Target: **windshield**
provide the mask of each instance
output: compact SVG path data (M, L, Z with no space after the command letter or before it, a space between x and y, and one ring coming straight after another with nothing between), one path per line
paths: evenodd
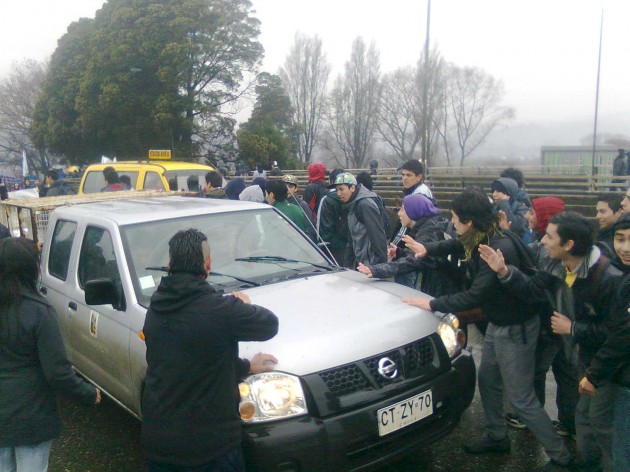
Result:
M142 223L122 227L121 231L136 295L140 304L146 307L162 276L166 275L165 268L168 263L168 241L179 229L196 228L206 235L211 246L212 270L206 281L227 292L293 278L336 270L310 242L277 213L271 209L265 209L212 214Z
M205 176L208 170L198 169L180 169L176 170L165 171L164 176L170 184L174 178L177 182L177 188L170 188L170 190L182 190L189 191L187 180L190 176L197 176L200 188L204 187L206 183L205 180Z

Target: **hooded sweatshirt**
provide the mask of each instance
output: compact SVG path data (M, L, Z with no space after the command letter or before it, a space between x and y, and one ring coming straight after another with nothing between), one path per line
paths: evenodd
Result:
M308 166L309 183L304 190L304 199L307 203L316 217L321 199L329 192L327 186L324 182L326 175L326 169L324 163L313 163Z
M163 278L158 288L152 297L143 328L146 344L147 371L142 402L142 416L141 446L146 457L151 461L187 467L200 466L215 459L241 444L241 422L238 412L239 397L237 383L249 372L249 362L238 358L238 341L262 341L272 338L278 331L278 319L272 312L262 307L246 303L232 296L224 296L215 290L203 279L188 273L175 273Z
M518 200L519 187L516 181L510 178L503 177L492 182L492 191L497 190L510 196L509 201L503 201L495 205L495 212L503 211L506 213L508 221L511 222L510 230L519 236L523 237L528 226L528 223L525 217L527 207Z
M536 215L537 222L536 233L537 240L541 240L545 233L550 219L556 215L564 211L565 205L562 199L555 197L540 197L532 200L532 207Z
M350 240L348 244L346 262L350 263L351 255L353 255L356 263L362 263L366 265L379 264L387 261L387 238L382 211L385 209L380 205L378 195L359 184L352 198L348 204L348 223ZM356 267L355 263L347 267Z

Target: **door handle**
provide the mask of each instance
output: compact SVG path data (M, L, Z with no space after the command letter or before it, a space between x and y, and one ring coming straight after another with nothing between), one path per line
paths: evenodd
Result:
M69 308L76 311L77 310L77 306L76 302L69 302L68 305Z

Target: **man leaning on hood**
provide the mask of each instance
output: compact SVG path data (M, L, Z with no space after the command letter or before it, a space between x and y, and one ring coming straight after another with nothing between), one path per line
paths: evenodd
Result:
M244 471L245 467L241 446L241 419L238 412L239 397L238 382L249 374L271 370L277 361L272 355L260 353L248 360L239 358L239 341L265 341L275 336L278 330L278 319L269 309L252 304L245 293L237 292L225 296L207 283L206 278L211 269L210 248L206 236L195 228L177 232L169 242L168 276L163 277L151 299L143 330L146 343L147 370L142 401L141 447L148 461L148 472L193 470L219 470Z

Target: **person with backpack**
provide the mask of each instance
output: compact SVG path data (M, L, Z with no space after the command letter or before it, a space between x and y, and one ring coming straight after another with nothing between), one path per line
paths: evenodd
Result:
M460 291L463 278L458 272L456 266L443 257L426 257L419 260L411 250L406 250L405 256L388 262L375 265L365 265L360 263L357 270L371 278L383 278L395 277L401 274L407 274L412 275L411 279L403 279L397 282L420 290L435 297ZM441 216L440 211L428 198L420 194L406 196L398 213L401 224L408 229L408 233L416 241L424 244L445 239L445 231L449 222Z
M543 467L569 467L572 463L572 458L563 441L555 432L551 420L536 397L534 390L534 363L540 320L535 305L525 300L518 300L510 293L502 288L497 275L481 256L479 249L483 244L504 255L509 263L530 273L534 270L525 247L520 239L508 231L504 233L499 228L497 217L492 205L484 192L478 189L467 189L453 199L451 207L452 221L458 234L457 238L425 244L418 243L408 236L404 237L405 243L418 257L451 255L468 261L470 275L470 283L467 289L458 293L433 298L403 298L402 301L425 310L454 313L480 307L488 324L483 343L482 356L478 374L479 389L484 409L485 422L483 435L465 444L464 448L468 453L481 454L494 452L505 453L510 452L510 443L504 418L504 393L518 415L545 449L551 461Z
M346 249L344 266L349 267L357 267L359 263L369 265L387 262L387 242L385 222L389 218L379 196L357 183L356 178L351 173L340 173L330 187L335 189L340 200L348 209L348 217L349 239Z
M315 218L317 215L321 200L328 192L328 188L324 182L326 175L326 168L324 163L311 163L307 169L309 177L309 181L304 190L304 198L313 213Z
M580 394L596 397L601 386L612 383L616 384L618 392L614 407L613 434L613 453L614 471L619 472L630 472L630 416L628 412L630 408L630 214L624 214L613 226L615 257L614 263L624 274L618 288L615 306L611 315L610 332L605 342L592 359L579 385Z
M506 293L517 300L547 304L550 329L562 338L561 349L576 366L579 372L583 373L605 341L609 331L609 320L621 274L595 245L593 225L583 216L574 212L562 212L551 218L542 241L548 256L538 263L539 270L532 274L527 274L505 261L502 252L488 246L480 246L481 258L498 274L500 282ZM616 390L611 384L600 387L597 397L580 396L575 411L576 443L581 460L579 466L586 470L602 470L604 462L609 462L612 455L612 431L613 407Z
M579 396L577 390L577 368L566 355L562 345L562 338L552 332L548 317L549 311L546 305L541 308L541 333L537 345L534 380L534 388L539 401L544 407L546 398L545 394L547 377L550 367L557 385L556 392L557 420L552 421L558 435L575 437L575 410ZM541 242L545 234L547 226L551 218L564 211L565 206L564 201L556 197L542 197L531 200L531 205L526 214L530 229L536 237L535 241L529 244L528 248L532 255L534 265L538 268L543 268L548 258L547 252ZM509 412L505 416L506 423L513 428L520 429L526 428L525 423L513 413Z

